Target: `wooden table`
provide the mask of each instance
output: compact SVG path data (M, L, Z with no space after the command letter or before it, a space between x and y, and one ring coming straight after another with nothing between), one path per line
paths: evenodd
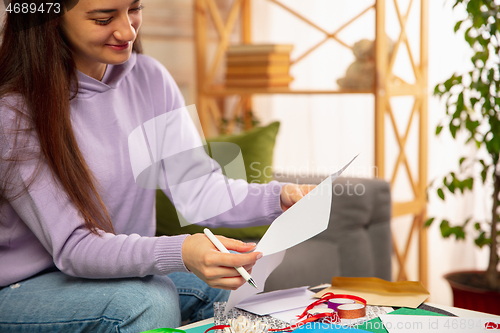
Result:
M459 317L474 318L500 318L500 316L485 313L469 310L443 305L431 303L424 303L433 307L447 311L456 315ZM179 327L179 329L184 330L210 324L214 322L214 318L211 318L193 323Z

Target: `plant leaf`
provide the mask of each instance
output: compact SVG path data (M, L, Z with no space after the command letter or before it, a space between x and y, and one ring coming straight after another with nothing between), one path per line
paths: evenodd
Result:
M491 243L491 239L486 237L486 233L484 231L479 234L479 235L475 240L475 244L481 248L485 245L487 245Z
M453 235L455 235L456 240L463 239L465 239L465 234L464 230L462 226L456 226L452 227L450 226L448 221L444 219L440 225L440 227L441 233L444 238L447 238Z
M440 187L437 191L438 196L443 200L445 200L445 198L443 190L442 190Z
M471 178L469 178L465 180L464 179L465 187L466 187L470 190L474 189L473 188L473 184L474 180L471 176Z
M440 134L443 128L443 127L442 125L438 125L436 128L436 132L435 134L436 136Z
M450 235L451 234L449 230L450 230L449 222L446 220L442 220L440 227L441 233L444 238L448 238Z

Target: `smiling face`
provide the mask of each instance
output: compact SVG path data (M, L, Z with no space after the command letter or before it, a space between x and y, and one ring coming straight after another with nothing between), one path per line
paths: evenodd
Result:
M80 71L98 80L102 80L107 64L121 64L128 60L132 51L132 46L142 22L141 0L80 0L77 5L61 17L61 26L63 33L73 52L73 57L77 67Z

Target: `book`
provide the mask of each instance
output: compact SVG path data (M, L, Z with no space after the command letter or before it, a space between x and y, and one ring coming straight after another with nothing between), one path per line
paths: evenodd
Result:
M275 75L288 75L289 71L289 66L228 66L226 70L226 76L251 76L266 75L270 76Z
M265 53L261 54L229 54L225 57L228 64L237 63L267 63L283 63L290 64L290 57L289 53Z
M227 77L225 84L228 87L288 87L289 83L293 81L293 77L289 76L277 76L279 77L259 78L235 78Z
M247 74L243 75L239 74L226 74L225 78L228 79L260 79L281 78L289 76L287 74L275 73L270 73L268 74L262 73L258 74Z
M293 50L293 45L275 44L240 44L238 45L230 45L227 50L227 55L238 54L256 54L277 53L289 53Z

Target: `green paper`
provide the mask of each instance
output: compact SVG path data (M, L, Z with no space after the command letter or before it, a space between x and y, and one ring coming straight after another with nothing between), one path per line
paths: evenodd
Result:
M208 324L192 328L186 329L185 332L188 333L203 333L208 329L214 326L214 325L215 324L211 323L209 324Z
M185 331L179 329L167 328L157 328L159 329L155 329L142 332L143 333L185 333Z
M360 325L356 326L356 328L370 332L375 333L388 333L388 332L383 325L379 317L378 317L371 320ZM420 309L416 309L406 308L403 307L389 313L389 315L406 315L429 316L445 316L445 315L425 310Z

